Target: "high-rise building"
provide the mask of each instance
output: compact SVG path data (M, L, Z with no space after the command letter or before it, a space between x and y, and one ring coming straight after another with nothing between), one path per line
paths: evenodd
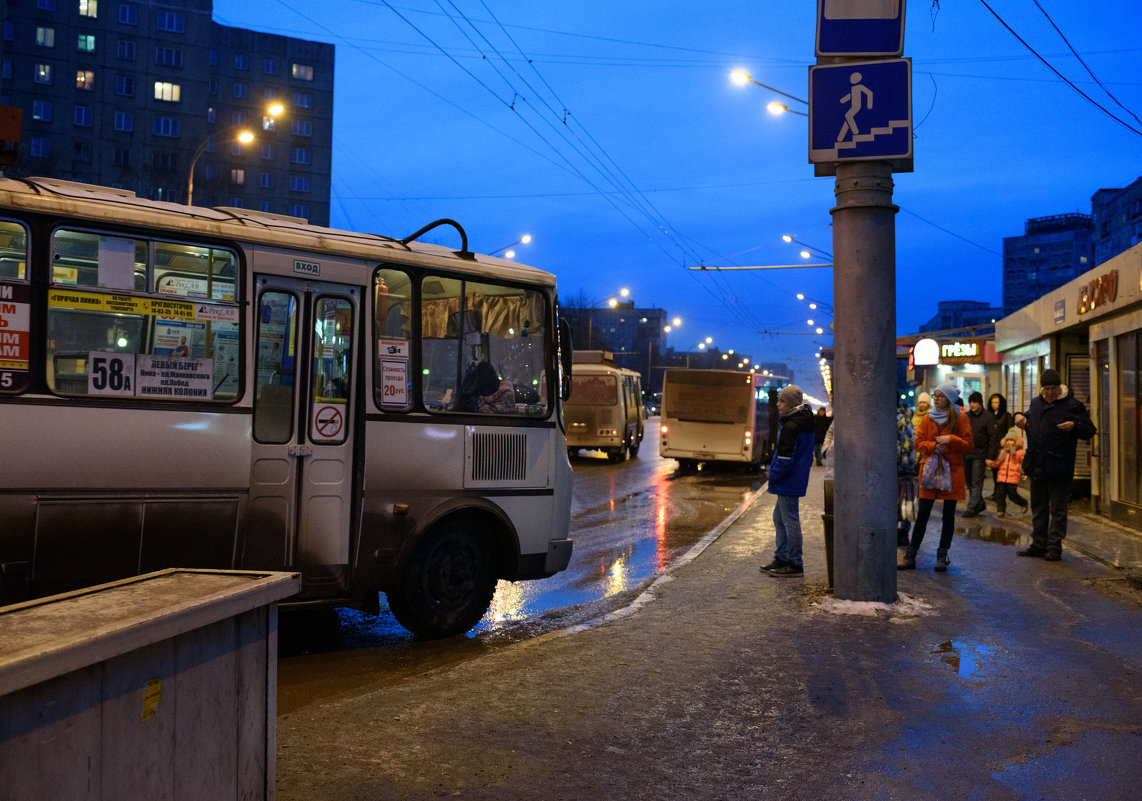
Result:
M986 302L966 300L938 301L936 315L918 329L922 332L949 331L955 329L990 325L1004 316L1004 309L992 306Z
M1024 236L1005 237L1003 241L1003 315L1008 315L1091 269L1094 256L1093 243L1094 225L1092 215L1074 213L1028 219L1026 223Z
M1098 190L1092 198L1092 210L1095 228L1094 249L1094 266L1098 265L1124 252L1142 241L1142 177L1125 188Z
M0 105L20 107L24 116L17 164L5 171L9 177L37 175L124 188L151 199L187 203L192 167L194 205L239 207L302 217L322 226L329 223L334 65L333 45L224 26L212 21L212 0L184 0L168 4L103 0L25 0L0 4L2 71L0 78ZM244 129L255 136L250 144L238 144L236 137ZM266 111L273 102L285 108L278 118Z

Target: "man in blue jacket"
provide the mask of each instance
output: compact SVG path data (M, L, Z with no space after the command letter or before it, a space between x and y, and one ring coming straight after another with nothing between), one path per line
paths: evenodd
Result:
M779 416L776 448L768 472L767 491L776 496L773 518L776 535L776 547L773 561L760 569L776 577L803 576L802 537L799 513L799 498L805 495L813 459L815 422L810 406L804 403L802 390L797 385L788 385L780 391L777 402Z
M1014 414L1015 426L1027 431L1027 443L1022 469L1030 480L1030 503L1032 511L1032 544L1016 553L1020 556L1041 557L1048 561L1061 560L1062 541L1066 534L1068 509L1078 440L1089 440L1097 431L1084 404L1072 396L1056 370L1047 369L1042 372L1040 395L1033 399L1027 412Z

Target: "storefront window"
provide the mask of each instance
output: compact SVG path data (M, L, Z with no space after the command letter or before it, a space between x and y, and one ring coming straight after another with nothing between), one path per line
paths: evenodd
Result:
M1117 338L1119 384L1121 396L1120 402L1119 471L1120 500L1137 505L1142 495L1138 465L1138 456L1140 444L1139 399L1139 389L1138 336L1136 331Z

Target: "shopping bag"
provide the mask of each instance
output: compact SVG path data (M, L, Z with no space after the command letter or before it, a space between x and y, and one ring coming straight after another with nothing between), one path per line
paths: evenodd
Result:
M934 453L927 461L923 473L922 484L925 489L931 490L941 493L947 493L951 491L951 484L950 465L944 457Z

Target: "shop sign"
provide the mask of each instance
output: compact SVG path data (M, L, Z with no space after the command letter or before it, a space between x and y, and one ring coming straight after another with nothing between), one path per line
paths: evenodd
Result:
M978 342L970 342L964 343L956 342L941 345L941 361L946 361L950 359L973 359L979 356L979 346Z
M1079 287L1079 293L1077 311L1079 316L1089 312L1099 307L1115 301L1117 296L1118 276L1118 270L1112 270Z

